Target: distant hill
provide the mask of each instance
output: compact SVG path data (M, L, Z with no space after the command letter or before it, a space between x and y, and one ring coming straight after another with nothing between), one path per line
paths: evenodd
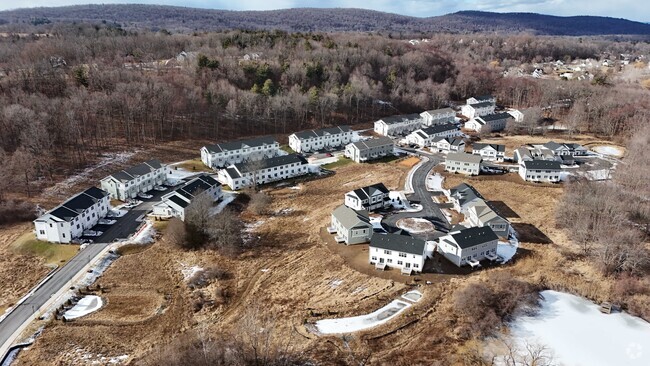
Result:
M0 12L0 24L43 24L61 22L84 21L117 23L126 28L166 29L180 31L236 29L279 29L289 31L369 31L400 32L408 34L423 32L444 32L461 33L484 32L528 32L541 35L650 35L650 25L623 19L589 16L561 17L530 13L496 13L472 11L464 11L437 17L419 18L362 9L333 8L329 9L305 8L265 11L230 11L154 5L115 4L111 5L85 5L58 7L21 9Z

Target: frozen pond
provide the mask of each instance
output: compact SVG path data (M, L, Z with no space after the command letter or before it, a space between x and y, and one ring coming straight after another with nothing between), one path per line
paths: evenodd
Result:
M513 339L519 343L519 348L523 348L523 343L536 344L548 347L552 351L554 364L573 366L609 366L613 365L638 366L650 366L650 323L625 313L602 314L599 310L599 306L586 299L565 293L549 290L541 293L544 298L538 315L520 317L514 321L511 327Z

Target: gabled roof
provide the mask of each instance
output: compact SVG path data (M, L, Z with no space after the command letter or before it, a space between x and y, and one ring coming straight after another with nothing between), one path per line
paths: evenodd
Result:
M421 115L416 113L414 114L397 115L385 117L378 120L378 121L382 121L388 125L393 124L411 121L419 120L423 117L419 116Z
M245 140L227 142L211 145L207 145L203 147L210 153L221 153L219 152L238 150L245 148L254 147L277 144L277 141L271 136L266 136Z
M89 208L103 198L108 196L108 193L96 187L91 187L86 190L72 197L60 205L51 210L41 217L48 215L48 214L63 221L70 221L81 214L85 210Z
M455 138L451 138L451 140L450 145L455 146L459 146L465 144L464 139L457 137L453 137ZM448 139L449 141L449 138Z
M506 119L508 118L512 118L512 117L509 113L503 112L504 113L499 113L481 116L480 118L487 122L498 120Z
M550 141L542 145L545 147L553 151L564 148L568 149L568 148L565 144L561 144L553 141Z
M560 162L556 161L540 160L528 160L523 162L526 169L549 170L561 170L561 166Z
M350 132L351 130L349 126L343 125L345 126L339 126L314 130L304 131L293 133L297 138L301 140L306 139L319 137L327 135L332 135Z
M334 210L332 214L341 224L341 225L347 229L357 228L372 227L369 220L368 211L364 210L354 210L344 205L341 205Z
M481 150L490 147L496 151L499 152L505 152L505 145L499 144L490 144L476 143L474 144L473 145L473 150Z
M352 191L348 192L348 194L353 193L360 199L367 199L374 195L374 194L378 192L382 194L388 194L389 190L385 186L383 183L376 183L376 184L356 189Z
M177 195L172 195L167 198L171 201L182 208L187 208L185 207L189 206L189 202L183 199Z
M389 145L393 145L394 143L389 137L383 136L382 137L359 141L350 144L356 147L360 150L368 149L370 148Z
M452 108L448 107L444 108L443 108L432 110L428 110L424 112L421 113L421 115L424 114L428 114L434 116L440 114L455 113L455 112Z
M388 233L383 235L373 235L369 246L377 248L391 250L406 253L419 255L423 255L426 244L424 240L416 239L409 236Z
M480 164L482 160L481 156L477 155L469 154L463 152L459 152L457 153L449 153L446 158L446 161L456 161L469 163L474 164Z
M468 205L468 210L474 209L476 213L479 220L483 223L487 223L492 221L496 219L507 221L507 220L498 214L490 203L481 199L480 199L473 202Z
M290 164L297 163L302 165L309 163L301 155L295 154L289 154L287 155L283 155L270 158L247 163L243 163L235 164L234 167L241 173L245 173L265 169L282 166Z
M163 167L161 163L158 159L153 159L142 163L122 170L114 173L110 177L123 182L127 182L154 171Z
M422 131L424 133L428 136L448 131L453 131L458 130L458 128L455 124L449 123L444 123L446 124L441 124L432 126L418 130L418 131Z
M468 202L470 202L476 199L483 199L483 196L471 185L464 183L450 189L450 196L454 197L458 200L460 207L464 206Z
M458 232L450 234L454 241L460 248L465 249L488 242L495 240L498 240L498 237L490 227L486 226L484 227L474 227L462 230Z
M220 186L221 184L213 178L205 173L204 173L175 189L174 191L163 196L163 201L168 199L180 206L184 208L188 206L190 201L200 192L206 191L216 186Z
M480 102L478 103L470 104L471 107L476 109L478 108L482 108L489 107L494 105L494 103L490 102Z

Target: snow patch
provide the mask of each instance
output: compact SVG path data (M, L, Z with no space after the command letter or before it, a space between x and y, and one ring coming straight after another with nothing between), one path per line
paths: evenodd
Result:
M187 281L200 271L203 271L203 268L199 266L190 266L186 264L182 263L179 262L181 267L181 272L185 281Z
M435 225L429 221L425 219L421 218L404 218L406 219L401 219L396 222L396 226L401 229L402 229L411 233L421 233L435 231Z
M123 243L136 244L149 244L153 242L155 237L156 231L153 227L153 224L147 219L144 226L137 232L131 238Z
M126 163L132 156L138 152L137 149L136 151L115 153L105 153L97 164L87 168L80 172L73 175L51 187L47 188L43 191L43 196L56 197L65 197L68 190L78 183L86 179L90 179L93 172L110 164L118 163Z
M427 190L432 191L443 191L442 184L444 180L444 178L438 173L434 174L436 175L430 175L427 177L426 184Z
M210 213L211 215L215 215L221 212L222 212L225 207L236 199L237 195L237 193L231 192L224 192L223 195L222 199L215 207L211 208Z
M546 346L552 350L556 364L601 366L612 365L645 366L650 364L650 323L625 313L602 314L599 310L599 305L580 297L565 293L548 290L542 292L541 309L537 315L519 317L512 323L512 338L521 346L525 346L524 342Z
M410 306L412 304L399 300L393 300L391 303L369 314L354 317L334 319L326 319L316 322L316 329L321 334L331 334L350 333L372 328L385 323L395 317Z
M518 241L514 240L509 242L505 242L499 241L497 247L497 255L503 259L502 264L509 262L516 253L518 248Z
M329 286L333 289L334 289L340 286L343 282L344 281L339 279L335 279L329 282Z
M102 299L98 296L92 295L88 295L79 300L75 306L69 310L65 312L63 316L66 320L70 320L82 317L98 310L102 307L103 303Z
M619 148L614 146L596 146L591 149L598 153L612 156L619 157L623 155L623 151Z

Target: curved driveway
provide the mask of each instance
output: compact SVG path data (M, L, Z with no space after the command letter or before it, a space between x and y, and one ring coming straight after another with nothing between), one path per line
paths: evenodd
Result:
M422 205L423 209L417 212L406 212L388 213L382 221L382 224L390 233L400 229L395 225L398 220L406 218L423 218L429 220L435 225L437 230L434 232L415 234L410 234L414 237L426 240L431 240L440 236L449 231L450 225L437 203L433 202L432 192L428 191L426 185L426 177L433 168L443 160L442 156L425 153L412 149L403 149L403 150L423 156L427 157L429 161L424 162L413 172L412 179L412 187L414 192L411 197L416 200Z

